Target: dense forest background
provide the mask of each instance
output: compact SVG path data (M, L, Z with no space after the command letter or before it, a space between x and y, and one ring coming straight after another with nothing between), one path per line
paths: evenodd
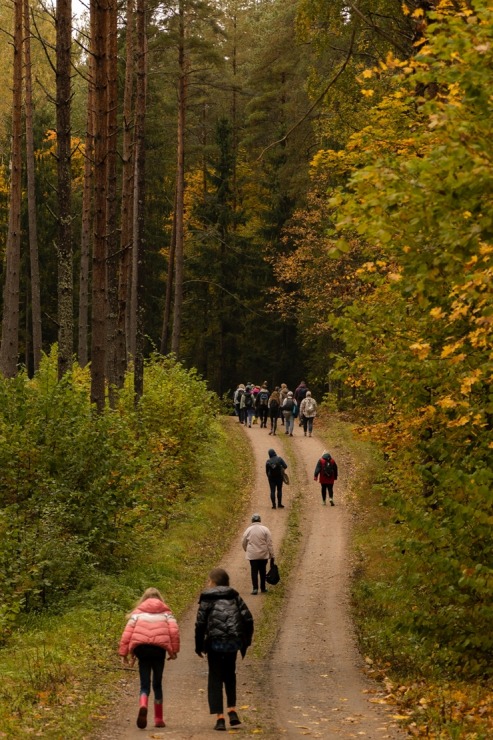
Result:
M376 487L393 529L386 567L367 594L392 636L394 659L477 678L491 675L493 639L491 631L493 460L492 328L493 182L493 10L487 0L362 0L358 2L295 0L154 3L149 0L91 0L88 14L73 25L71 0L59 0L54 11L35 1L11 0L0 5L1 90L0 109L0 191L2 428L12 469L2 489L4 556L13 563L20 532L8 522L41 501L33 495L31 462L22 465L26 429L33 449L43 432L42 376L60 384L59 394L80 393L79 364L91 381L85 413L94 405L103 419L122 403L130 416L129 377L137 399L144 401L160 368L184 367L206 379L207 387L222 396L243 380L296 383L303 377L331 410L346 413L379 448L384 459ZM43 602L42 570L10 577L8 619L30 606L22 588ZM89 551L94 523L76 522L70 532L73 542ZM85 494L77 475L60 503ZM397 612L390 582L399 589L403 608ZM48 468L55 481L61 469L58 457ZM96 488L109 492L109 482L98 480ZM205 410L212 403L201 385ZM47 507L43 521L54 521Z

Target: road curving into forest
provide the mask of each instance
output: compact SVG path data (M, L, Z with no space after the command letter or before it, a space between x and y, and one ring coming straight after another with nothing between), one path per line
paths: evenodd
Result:
M229 730L230 734L259 734L267 738L298 738L304 736L319 738L404 738L392 716L395 707L385 705L382 687L370 681L364 674L364 662L357 649L350 615L349 586L351 571L348 546L352 510L348 505L347 478L351 467L349 457L335 438L328 446L316 436L304 438L302 429L297 424L292 438L280 433L274 438L257 426L244 430L250 441L255 462L255 483L251 495L251 506L239 528L237 539L220 564L229 572L232 586L241 593L257 621L261 619L263 604L270 594L251 596L250 570L241 547L241 534L250 522L251 513L258 512L272 533L276 553L287 530L286 523L295 496L299 498L302 536L298 558L292 572L273 650L267 659L257 660L249 650L244 661L238 660L238 711L244 723L236 730ZM197 603L195 598L187 614L180 621L182 647L178 659L166 664L164 684L166 729L154 729L150 710L150 724L146 730L136 729L135 722L138 700L138 675L135 671L123 673L122 701L111 722L106 722L93 737L98 740L134 740L147 738L179 740L217 737L207 705L207 662L194 654L194 627ZM271 446L288 461L291 483L283 489L286 508L272 510L265 471L267 452ZM339 465L339 480L335 483L334 507L322 506L320 486L312 481L315 463L327 446Z

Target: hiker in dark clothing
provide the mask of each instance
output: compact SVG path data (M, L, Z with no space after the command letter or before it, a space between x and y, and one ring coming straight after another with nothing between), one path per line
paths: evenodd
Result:
M223 699L223 684L226 695L229 724L235 726L242 724L236 711L236 662L238 650L245 657L247 648L251 645L254 627L252 614L237 591L230 586L228 573L219 567L210 572L207 588L201 593L195 627L195 652L202 658L203 652L207 654L209 671L208 678L208 697L210 713L217 716L215 730L226 730Z
M280 414L280 403L281 405L279 389L277 387L272 393L269 399L268 403L268 407L270 419L270 430L269 435L276 435L277 426L277 422Z
M315 482L319 478L321 486L321 492L323 505L326 505L326 496L328 491L329 495L330 505L334 507L333 494L333 485L338 476L338 470L336 462L331 456L329 452L324 451L321 458L318 461L314 473L314 478Z
M269 408L268 405L270 394L268 388L266 380L262 385L257 394L256 399L256 409L260 418L261 424L261 428L266 428Z
M274 449L269 449L268 453L269 457L266 463L266 474L268 478L270 489L270 495L272 503L272 508L276 510L276 491L277 493L277 508L284 508L282 501L283 472L287 467L287 465L283 459L283 458L277 455Z

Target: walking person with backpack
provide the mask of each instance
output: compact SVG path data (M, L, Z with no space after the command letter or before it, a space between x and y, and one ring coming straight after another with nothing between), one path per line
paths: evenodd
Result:
M302 401L300 407L300 419L302 420L304 431L304 436L307 436L307 431L310 438L312 435L314 419L317 413L317 404L310 391L307 391L305 397Z
M236 663L238 650L244 659L248 647L251 645L254 627L252 614L237 591L231 587L228 574L223 568L215 568L210 572L207 588L201 593L195 627L195 652L200 658L206 652L208 661L208 698L210 713L216 715L215 730L226 731L224 711L223 686L226 694L227 711L230 727L241 725L236 709Z
M327 493L329 494L330 505L334 507L333 492L333 485L338 476L338 469L336 463L328 451L324 451L321 458L318 461L314 473L314 479L316 482L319 477L321 488L322 502L325 506Z
M244 410L244 418L243 423L249 427L251 427L255 409L254 405L255 399L252 390L252 386L248 384L245 388L245 391L241 399L241 404L240 408Z
M283 458L276 454L275 450L271 448L268 452L269 457L266 463L266 474L269 482L270 490L270 495L273 509L276 509L276 492L277 494L277 508L284 508L282 501L283 471L288 467Z
M285 434L290 434L288 435L293 436L294 421L297 415L297 406L295 401L293 397L293 393L289 391L282 405L281 411L283 415L285 426Z
M270 394L268 388L267 381L264 381L257 394L256 399L256 409L260 418L261 424L261 428L266 428L269 408L268 405Z

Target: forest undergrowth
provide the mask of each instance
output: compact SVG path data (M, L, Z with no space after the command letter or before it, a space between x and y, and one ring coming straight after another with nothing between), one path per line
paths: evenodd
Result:
M230 545L223 533L234 530L230 519L240 518L250 486L247 442L235 427L226 433L215 397L199 377L171 361L151 361L147 368L146 393L135 416L130 392L122 394L119 408L98 419L84 412L89 406L86 377L79 369L61 386L55 382L56 362L49 358L34 382L21 376L2 385L3 409L1 415L4 467L10 450L12 471L18 469L17 488L12 485L13 475L5 477L1 493L2 625L2 644L0 648L0 737L17 738L29 735L66 739L86 736L115 697L120 669L116 650L126 613L150 584L159 588L179 618L203 584L204 576ZM68 570L69 545L75 549L74 559L85 548L86 568L78 561ZM107 527L102 538L82 526L83 514L92 520L92 529ZM103 554L112 541L113 556L99 561L95 556L100 540ZM65 511L58 521L52 512L55 504ZM56 528L45 536L43 526ZM239 464L228 464L233 453ZM37 463L24 463L34 455ZM113 430L121 424L120 436ZM114 496L114 508L107 503Z
M349 501L353 515L353 613L361 652L365 659L367 675L385 684L387 696L374 700L395 707L395 715L412 736L461 740L485 740L493 736L493 688L491 679L483 675L465 676L447 666L448 639L442 646L438 637L431 653L427 639L411 628L410 615L416 612L420 591L416 586L416 573L423 573L422 564L415 562L416 554L403 548L401 528L406 526L393 502L390 465L379 452L376 446L358 436L356 425L349 422L345 414L345 421L330 421L332 437L336 436L350 453L352 467Z

